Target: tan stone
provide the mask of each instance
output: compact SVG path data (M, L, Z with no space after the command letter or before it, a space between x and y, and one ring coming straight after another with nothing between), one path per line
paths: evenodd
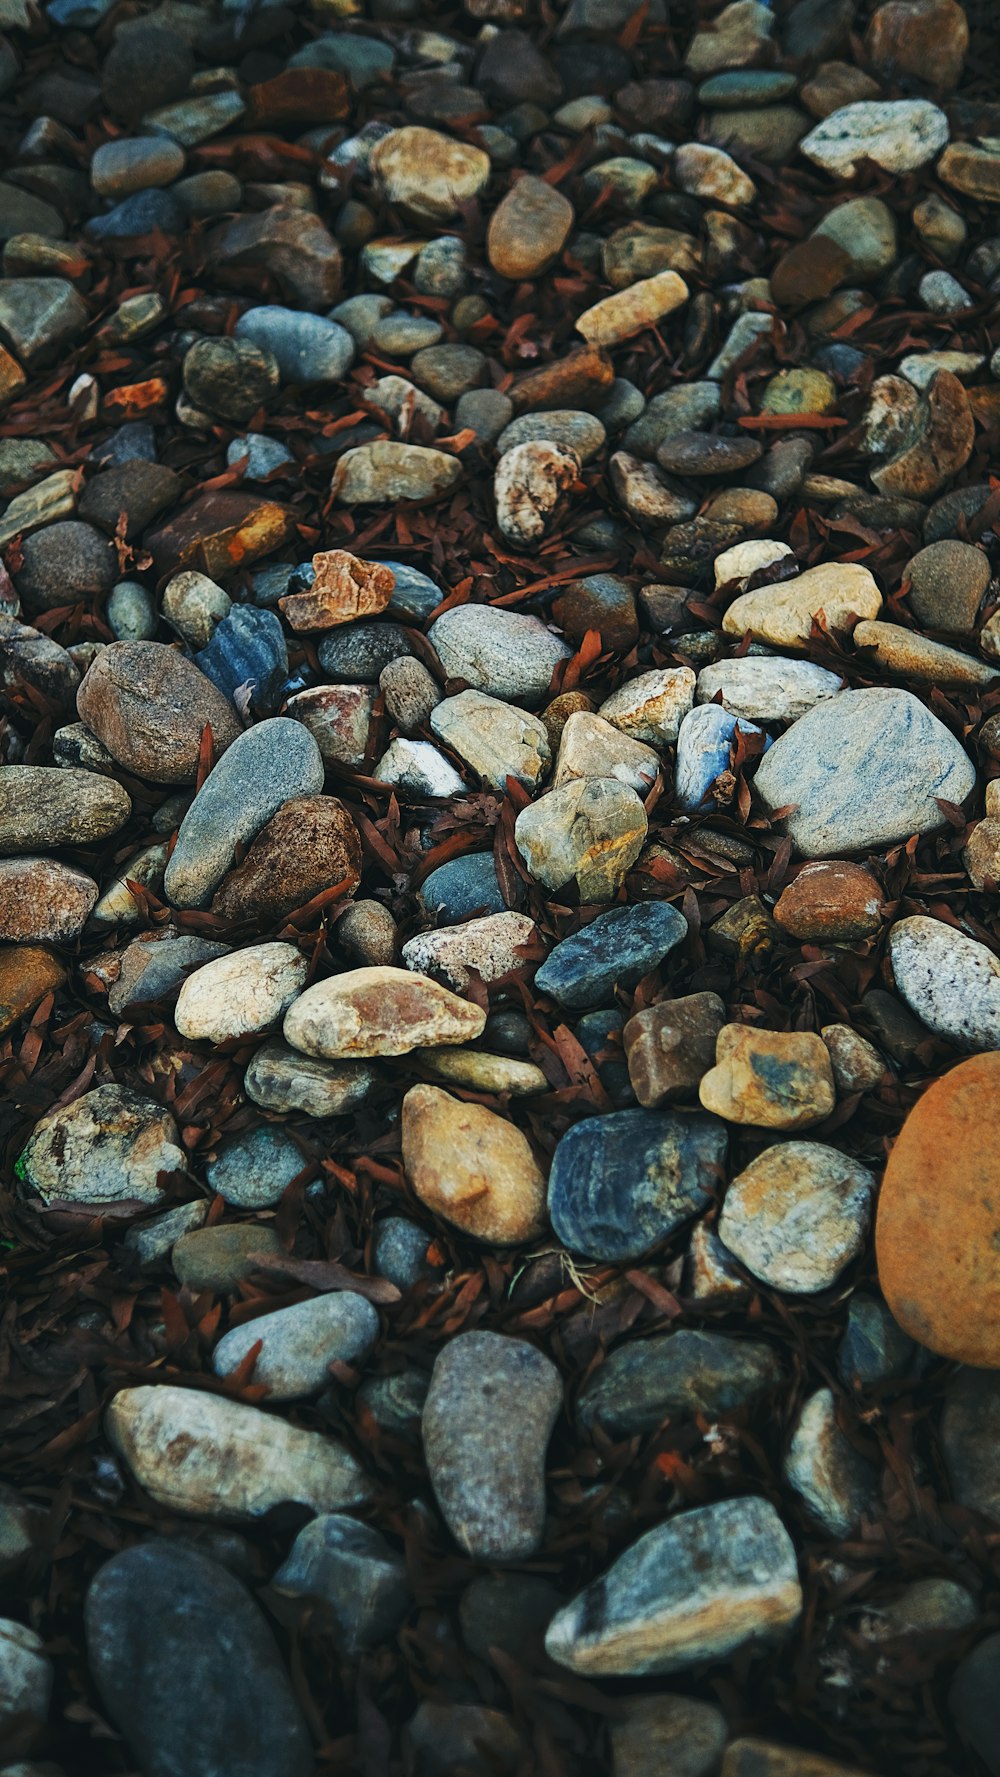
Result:
M938 176L947 184L966 195L983 202L1000 203L1000 154L967 142L952 142L944 149L936 169Z
M191 1040L219 1043L262 1033L274 1026L301 989L308 971L307 961L293 946L282 942L270 942L235 951L205 963L184 979L176 1004L174 1020L178 1032Z
M623 734L652 746L661 748L676 741L681 721L693 706L696 678L692 669L686 667L655 668L629 680L600 705L599 715Z
M59 986L65 978L65 968L54 953L45 947L26 944L0 948L0 1034L6 1033L26 1013L32 1010L48 992Z
M98 898L98 886L87 874L48 857L20 857L0 860L0 941L69 944L79 937Z
M794 580L762 587L738 596L723 617L723 631L730 636L742 637L748 631L753 638L780 648L800 649L808 646L814 617L822 616L828 628L840 634L850 629L855 618L875 618L882 607L882 598L872 574L858 563L826 563L806 570Z
M524 1135L511 1123L482 1106L459 1101L438 1087L423 1083L409 1089L402 1103L402 1146L405 1171L415 1193L428 1208L475 1238L505 1245L532 1239L540 1232L545 1220L545 1181Z
M129 818L133 803L124 788L110 777L83 769L13 764L0 767L0 856L31 852L40 847L51 848L91 844L107 838L118 831Z
M987 818L977 823L973 828L963 852L963 858L970 880L977 889L995 890L1000 884L1000 818Z
M576 328L593 346L613 346L656 324L686 302L689 295L688 285L675 271L666 270L599 301L583 312L576 321Z
M885 466L872 471L871 480L881 493L919 500L930 499L963 467L972 453L975 429L968 397L959 379L948 370L939 370L920 399L900 451Z
M696 1092L702 1077L714 1064L718 1034L726 1020L725 1003L713 992L701 992L649 1006L633 1016L624 1026L623 1041L631 1085L640 1106L653 1109L673 1099L684 1099Z
M842 1095L874 1089L887 1075L886 1063L875 1046L847 1025L836 1023L822 1027L821 1036L829 1052L837 1091Z
M504 197L491 218L487 233L487 253L491 267L502 277L517 281L539 277L552 266L562 252L574 222L574 210L568 199L545 180L530 174L518 179Z
M728 1024L719 1032L715 1066L702 1078L699 1095L702 1106L731 1122L761 1127L794 1130L811 1126L831 1114L835 1103L835 1091L829 1053L818 1034L806 1032L771 1032L746 1025Z
M346 550L336 549L317 553L311 558L316 578L306 591L279 599L279 607L293 630L299 632L325 629L381 613L390 602L396 579L392 570L381 563L362 561Z
M397 204L421 220L448 220L464 203L478 196L490 178L490 159L483 150L423 127L413 125L395 129L376 143L370 162L373 179L389 204Z
M3 411L26 384L27 380L24 370L14 357L0 345L0 411Z
M567 718L562 731L552 788L557 789L574 780L587 777L614 777L642 796L646 795L659 776L661 761L654 749L615 728L601 716L587 711L573 711Z
M472 1041L482 1034L486 1019L482 1010L426 976L410 970L381 965L360 968L315 983L293 1003L284 1021L284 1036L290 1045L306 1053L334 1060L405 1054L418 1047L459 1044Z
M648 822L640 797L615 778L576 779L523 808L514 825L517 845L531 875L555 891L575 877L582 903L613 900L627 872L638 857L646 837Z
M533 1063L506 1056L469 1048L426 1049L418 1052L419 1060L438 1077L456 1085L484 1092L507 1092L515 1097L530 1096L549 1089L549 1083L543 1071Z
M877 621L861 621L855 628L852 639L855 648L894 674L903 675L909 681L957 689L985 686L995 680L1000 672L1000 664L988 665L957 649L930 639L899 624Z
M264 926L284 917L326 890L341 885L343 898L352 895L360 880L362 861L361 840L350 813L336 797L321 795L293 798L284 804L259 832L242 863L227 875L212 901L212 913L230 920L252 920Z
M76 697L79 716L124 769L155 783L176 784L193 783L196 779L203 731L210 725L217 758L242 731L230 702L202 672L175 649L156 642L118 642L103 649L85 675Z
M785 888L774 908L774 918L786 931L799 940L825 942L849 941L869 937L879 930L882 922L882 892L874 877L859 864L840 860L824 860L805 865Z
M722 1764L721 1777L865 1777L859 1767L845 1764L815 1753L755 1738L749 1737L732 1741L726 1751Z

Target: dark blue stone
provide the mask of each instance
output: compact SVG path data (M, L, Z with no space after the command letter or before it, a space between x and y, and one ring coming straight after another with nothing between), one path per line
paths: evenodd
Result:
M391 614L409 617L420 622L424 621L446 595L446 589L439 588L428 575L409 565L393 560L388 560L383 564L392 569L395 576L395 586L388 608Z
M291 590L290 582L293 571L291 564L285 563L276 563L252 570L250 576L252 595L255 603L260 606L272 607Z
M429 1262L428 1253L432 1238L427 1230L403 1217L392 1216L377 1221L373 1231L373 1260L376 1271L403 1292L409 1290L421 1279L442 1268Z
M536 989L551 996L562 1005L572 1008L593 1007L610 998L616 986L631 986L656 965L687 935L687 924L682 914L669 903L653 901L629 906L617 906L598 916L589 925L556 945L535 976Z
M403 626L389 622L356 622L338 629L320 644L318 652L321 665L331 680L350 683L376 683L384 668L390 661L413 652L407 631Z
M873 1295L857 1292L850 1301L847 1326L838 1350L838 1369L843 1380L849 1385L865 1387L875 1383L898 1378L910 1371L918 1354L917 1346L896 1322L885 1302Z
M124 424L94 450L90 460L96 466L119 466L131 461L157 462L157 456L154 429L149 423L139 421Z
M673 1333L620 1346L609 1355L580 1393L577 1410L581 1424L589 1428L596 1420L613 1437L648 1435L667 1418L674 1422L700 1413L711 1419L742 1406L779 1382L783 1371L776 1350L763 1342L695 1329L681 1329Z
M507 911L497 878L493 852L481 852L451 859L429 874L418 891L418 897L427 912L440 918L445 924L463 921L478 913L487 914Z
M216 686L231 698L239 687L249 684L255 711L265 714L274 708L288 672L287 648L281 624L275 613L250 605L236 605L216 628L209 643L195 655L196 664Z
M832 375L847 380L867 362L867 354L845 343L833 342L822 347L814 354L813 361L816 367Z
M170 191L161 189L148 189L130 195L105 215L93 218L86 224L86 233L94 240L131 238L148 234L157 228L168 234L179 234L187 227L187 218L183 205Z
M601 1083L616 1108L622 1108L635 1102L621 1037L625 1021L624 1015L618 1008L603 1008L584 1014L577 1022L574 1034L595 1066Z
M595 1261L616 1262L641 1257L706 1205L726 1158L727 1132L724 1122L705 1113L684 1117L638 1109L626 1109L576 1124L560 1139L553 1157L548 1186L549 1215L557 1237L569 1249Z

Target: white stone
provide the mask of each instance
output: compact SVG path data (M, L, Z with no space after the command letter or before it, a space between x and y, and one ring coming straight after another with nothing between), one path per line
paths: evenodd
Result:
M752 204L757 196L756 185L725 150L702 143L686 143L676 151L673 164L673 176L678 189L697 197L736 206Z
M554 669L573 651L536 617L485 605L459 605L442 614L432 625L427 635L448 678L463 679L470 685L501 700L522 698L533 705L547 696Z
M571 714L563 727L552 788L557 789L569 782L586 777L614 777L641 797L646 795L659 775L661 759L654 749L622 732L601 716L587 711L576 711Z
M512 705L479 691L468 690L435 705L430 717L431 730L489 785L503 792L509 775L527 788L534 789L552 762L547 732L540 719Z
M485 1012L425 975L386 965L362 967L314 984L293 1003L284 1020L284 1038L295 1049L327 1059L366 1059L382 1055L401 1055L419 1047L470 1042L481 1036L486 1020Z
M219 1043L262 1033L276 1023L304 986L309 963L291 944L271 942L236 951L208 962L185 979L177 1000L174 1021L179 1033L193 1041Z
M831 1286L847 1264L863 1249L876 1184L872 1174L850 1156L817 1141L782 1141L762 1150L728 1187L717 1231L725 1246L756 1277L773 1288L807 1295Z
M512 447L499 461L494 475L494 492L498 525L504 536L513 543L523 546L540 541L546 533L550 519L563 493L579 484L581 461L576 451L568 446L541 440L533 440Z
M614 727L633 738L658 747L675 742L681 721L693 706L696 677L692 669L684 667L654 669L640 674L623 685L600 705L599 714Z
M794 552L787 544L770 538L752 539L739 543L724 551L714 561L715 584L717 588L732 582L744 584L751 575L783 558L794 557Z
M419 934L402 945L401 957L408 968L440 980L458 993L468 990L472 970L487 984L497 981L523 966L525 959L518 955L518 947L537 944L538 934L534 920L526 915L511 911L468 920L461 924Z
M889 954L897 991L927 1028L965 1050L980 1051L1000 1049L1000 960L986 946L943 921L919 914L897 921L889 932Z
M406 795L431 799L445 799L467 793L467 787L460 775L440 751L429 742L397 737L374 767L373 774L378 781L402 790Z
M843 687L844 681L835 673L808 661L780 656L749 656L715 662L699 671L696 688L696 704L711 703L721 692L723 707L739 717L755 721L794 722L821 700L836 695Z
M925 99L862 101L839 108L816 125L799 143L800 152L833 175L851 178L866 158L890 173L907 173L926 164L947 144L950 135L946 113Z

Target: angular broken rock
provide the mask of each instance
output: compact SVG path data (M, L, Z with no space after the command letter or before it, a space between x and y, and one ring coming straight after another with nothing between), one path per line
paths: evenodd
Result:
M228 283L258 288L259 271L262 265L273 275L283 295L306 309L318 312L334 305L340 292L342 273L342 251L319 216L306 209L280 204L262 212L241 214L211 233L206 244L206 263ZM243 279L244 268L249 276Z
M646 838L648 823L644 807L636 793L614 777L576 779L522 809L514 825L517 847L531 875L554 891L575 878L582 903L612 900L625 875L639 855Z
M964 467L972 452L975 429L973 414L967 393L958 378L948 370L939 370L918 402L911 423L906 429L899 449L888 463L872 472L872 482L884 494L919 500L929 499Z
M469 1042L483 1033L486 1013L423 974L389 966L375 966L356 969L314 984L293 1003L284 1020L284 1037L293 1048L327 1059L360 1059L383 1055L403 1055L418 1047Z
M363 561L345 550L337 549L318 553L311 558L315 577L308 590L284 597L277 602L294 632L323 630L364 617L378 615L390 603L395 583L395 576L392 569L380 563Z
M509 775L528 789L534 789L552 761L545 726L538 717L480 691L470 689L436 704L430 715L430 726L435 735L447 745L489 785L503 792Z
M296 1503L318 1513L347 1509L364 1503L371 1490L365 1475L351 1454L330 1436L297 1428L281 1418L232 1400L171 1384L124 1389L114 1397L104 1418L108 1438L141 1487L166 1509L212 1518L253 1519L284 1503Z
M542 539L561 496L578 485L581 465L577 452L570 447L542 440L533 440L512 447L501 459L495 472L494 490L498 526L506 539L525 547Z
M794 1626L803 1608L794 1545L772 1506L760 1497L728 1499L682 1513L646 1533L617 1559L609 1570L554 1616L545 1638L546 1652L559 1664L587 1676L666 1674L724 1657L751 1644L775 1644Z
M125 1202L159 1204L162 1200L157 1174L181 1169L186 1165L177 1127L171 1114L130 1088L111 1083L96 1088L38 1121L17 1164L17 1174L46 1201L90 1205Z
M829 1053L819 1036L810 1032L773 1032L746 1025L726 1024L718 1034L715 1066L703 1076L699 1090L700 1103L708 1110L734 1123L793 1131L817 1123L832 1112L836 1100Z
M455 1539L471 1559L489 1563L528 1560L536 1553L543 1537L545 1514L545 1461L549 1437L563 1401L562 1377L553 1362L528 1342L485 1331L472 1331L452 1339L437 1356L422 1416L423 1451L438 1504Z
M348 810L333 795L296 796L285 802L258 833L242 862L227 875L212 901L212 913L225 919L254 922L258 927L279 921L325 891L337 889L344 898L352 894L360 881L362 858L360 835Z
M418 1084L405 1093L402 1109L402 1148L405 1173L417 1197L434 1212L473 1237L503 1246L534 1238L545 1223L545 1180L525 1136L513 1123L484 1106L459 1100L435 1085Z

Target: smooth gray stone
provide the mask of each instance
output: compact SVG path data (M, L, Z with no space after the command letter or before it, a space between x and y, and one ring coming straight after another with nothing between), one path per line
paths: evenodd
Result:
M687 922L680 911L667 902L652 902L613 907L555 946L535 976L536 991L552 996L560 1005L576 1009L597 1006L611 997L616 985L631 986L666 957L688 934Z
M238 320L234 332L237 339L245 339L270 351L278 365L283 382L303 384L341 381L354 361L355 345L350 333L336 321L322 316L276 305L248 309Z
M546 696L555 666L572 654L568 646L537 618L485 605L464 605L454 607L436 620L427 635L447 675L505 701L520 699L537 704Z
M730 1337L712 1331L684 1328L672 1333L619 1346L605 1360L578 1397L577 1413L585 1428L597 1422L612 1436L627 1437L650 1434L666 1419L674 1421L702 1414L711 1419L740 1407L779 1383L783 1370L776 1350L762 1341Z
M418 890L418 897L424 909L444 924L461 922L477 914L503 913L506 906L497 877L493 852L477 852L463 855L449 860L428 875Z
M321 1597L329 1606L336 1623L338 1641L344 1653L352 1657L392 1637L412 1603L405 1560L376 1529L339 1512L319 1516L298 1533L289 1554L272 1578L272 1585L289 1593Z
M223 1336L211 1355L216 1375L225 1376L238 1368L257 1341L263 1342L254 1367L253 1380L269 1387L269 1401L279 1402L299 1399L320 1392L329 1382L329 1365L335 1361L354 1366L365 1359L379 1336L378 1312L364 1296L348 1290L321 1295L242 1323Z
M206 1164L205 1175L210 1188L234 1207L254 1209L272 1206L278 1202L292 1179L305 1168L305 1159L295 1143L281 1126L264 1125L238 1135L221 1149L216 1159Z
M332 1062L304 1055L292 1049L279 1037L274 1037L256 1052L244 1075L244 1091L252 1101L266 1109L279 1112L298 1111L315 1118L342 1115L362 1104L377 1084L377 1070L365 1062Z

